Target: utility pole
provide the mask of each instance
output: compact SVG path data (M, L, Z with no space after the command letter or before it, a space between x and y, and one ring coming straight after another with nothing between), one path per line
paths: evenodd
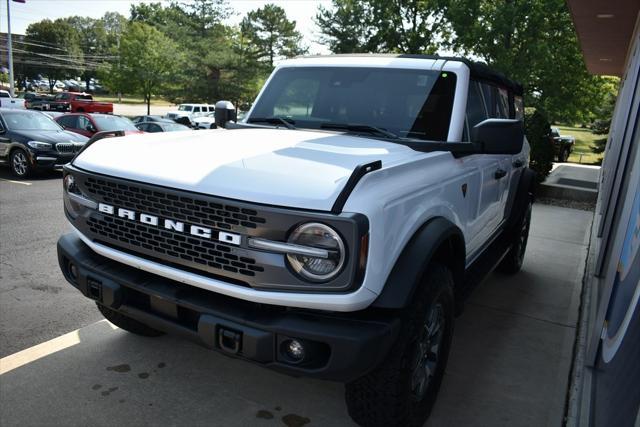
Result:
M15 95L14 88L13 60L12 49L11 21L10 16L10 4L11 0L7 0L7 27L8 29L7 34L8 56L9 79L10 87L9 91L12 97Z

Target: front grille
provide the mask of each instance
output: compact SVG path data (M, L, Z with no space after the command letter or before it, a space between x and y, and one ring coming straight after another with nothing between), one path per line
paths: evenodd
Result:
M204 267L208 270L226 271L247 276L255 276L256 272L263 272L264 268L256 264L255 259L247 257L240 257L232 253L232 247L227 245L156 228L145 224L131 222L123 219L106 216L101 218L89 217L87 222L91 232L101 237L127 246L152 252L165 259L170 258L178 262L183 262L195 263L200 268Z
M106 203L169 219L185 221L197 225L227 230L240 226L250 228L256 228L258 224L263 224L267 221L254 210L231 205L171 194L158 190L152 190L129 184L123 184L90 177L85 180L86 191Z
M265 269L253 258L237 252L236 247L214 240L197 237L172 230L163 229L156 226L105 215L97 214L87 218L88 229L97 239L124 249L203 271L210 273L243 277L254 276ZM139 186L133 183L123 183L99 178L87 177L84 181L84 190L90 198L121 208L125 208L171 220L179 220L189 224L220 230L230 230L244 234L248 228L254 229L266 223L266 219L258 214L256 210L199 198L194 196L179 195L174 192L168 192L156 187Z
M65 154L74 154L78 152L82 147L83 145L81 144L69 143L58 143L57 142L56 147L57 152Z

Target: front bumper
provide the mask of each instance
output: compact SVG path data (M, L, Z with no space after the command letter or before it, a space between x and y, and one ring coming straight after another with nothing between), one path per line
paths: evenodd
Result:
M36 153L32 154L32 161L35 167L39 169L49 169L62 170L64 165L70 162L73 158L75 154L68 154L50 153Z
M254 362L263 366L296 376L305 376L345 382L358 378L375 368L385 357L396 338L400 325L399 319L386 313L382 314L366 311L344 314L297 309L248 302L190 286L130 267L96 254L74 234L66 234L58 242L58 259L65 278L86 296L114 310L159 330L180 335L225 354ZM291 339L296 339L305 345L307 355L302 362L292 362L283 351L283 343ZM70 263L77 267L77 275L74 279L70 272ZM237 343L230 347L229 342Z

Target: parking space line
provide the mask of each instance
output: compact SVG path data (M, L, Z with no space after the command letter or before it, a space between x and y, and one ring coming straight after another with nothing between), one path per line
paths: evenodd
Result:
M78 329L53 339L26 349L0 359L0 375L1 375L57 352L73 346L81 342ZM95 323L106 322L106 320L102 320Z
M2 178L0 178L0 181L10 182L11 183L24 185L29 186L33 185L32 184L32 183L20 181L10 180Z

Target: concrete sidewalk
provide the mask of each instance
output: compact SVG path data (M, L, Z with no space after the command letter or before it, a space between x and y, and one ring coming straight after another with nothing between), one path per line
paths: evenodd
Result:
M584 202L595 202L597 198L601 166L585 165L570 163L554 163L551 172L544 182L539 185L539 193L540 196Z
M0 423L3 427L41 425L101 425L278 426L352 426L343 403L343 388L340 384L288 377L209 351L194 344L169 337L150 339L130 335L103 321L0 360ZM561 426L576 323L582 272L592 212L539 205L534 208L532 231L523 271L512 278L494 274L474 292L457 322L452 353L439 398L428 426Z

